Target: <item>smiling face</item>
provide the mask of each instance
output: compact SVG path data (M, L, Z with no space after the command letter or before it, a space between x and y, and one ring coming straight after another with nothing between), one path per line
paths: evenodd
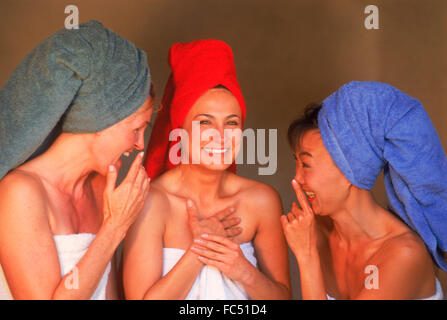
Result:
M315 214L324 215L333 213L343 208L349 195L351 185L335 164L323 143L318 129L312 129L303 133L297 146L295 151L296 163L296 171L295 180L302 185L303 190L304 190Z
M121 121L95 134L95 141L92 147L92 151L97 163L97 171L106 176L109 165L114 165L118 170L121 165L120 157L123 155L128 156L134 149L139 150L144 150L144 132L150 122L153 109L153 99L149 97L137 111Z
M228 168L234 160L240 146L242 123L241 109L237 100L230 91L222 88L215 88L209 90L198 99L188 113L183 124L183 129L189 134L189 163L199 163L203 167L212 170L224 170ZM193 121L199 125L201 141L193 142L192 140L195 135L193 133ZM233 136L227 134L232 132Z

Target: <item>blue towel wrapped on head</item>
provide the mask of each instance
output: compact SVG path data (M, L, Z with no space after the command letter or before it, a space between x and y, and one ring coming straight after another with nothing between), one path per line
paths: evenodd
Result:
M447 265L441 254L447 250L447 159L438 135L421 103L416 99L387 84L375 82L350 82L324 100L318 119L319 130L324 144L337 166L353 185L368 190L372 188L382 168L384 168L384 177L390 210L402 218L404 222L421 236L437 264L446 271Z
M4 177L8 172L23 163L44 143L49 144L56 135L55 130L60 127L61 132L80 133L89 133L98 132L122 120L140 108L147 98L150 90L150 76L146 53L126 39L106 28L99 21L90 21L79 25L79 29L61 30L41 42L28 54L14 71L0 92L0 180Z

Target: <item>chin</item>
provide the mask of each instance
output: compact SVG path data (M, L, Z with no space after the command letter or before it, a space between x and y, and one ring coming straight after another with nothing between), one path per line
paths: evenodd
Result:
M204 164L202 163L198 165L205 170L214 171L219 171L219 172L227 170L230 166L231 168L231 164Z
M319 216L323 216L328 215L323 212L322 212L321 208L317 203L313 203L309 201L309 203L311 207L314 214Z

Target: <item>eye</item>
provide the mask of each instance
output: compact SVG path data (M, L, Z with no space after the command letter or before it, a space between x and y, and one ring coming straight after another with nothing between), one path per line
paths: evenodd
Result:
M200 125L205 125L210 124L212 123L208 120L200 120L199 124L200 122Z
M310 168L310 166L306 163L302 161L301 161L303 168Z
M227 125L238 126L239 124L239 122L234 120L231 120L226 123Z
M142 130L144 130L146 126L142 126L144 127L140 127L136 129L134 129L134 133L137 134Z

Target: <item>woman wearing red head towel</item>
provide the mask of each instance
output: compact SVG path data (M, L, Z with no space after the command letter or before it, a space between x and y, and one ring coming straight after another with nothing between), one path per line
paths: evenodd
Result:
M288 299L290 295L287 249L279 221L282 210L279 196L270 186L235 175L233 163L237 152L245 115L245 104L237 81L231 48L223 42L215 40L203 40L185 44L177 43L170 48L169 59L172 73L165 90L162 109L158 115L149 145L146 166L149 175L153 180L149 197L140 216L126 236L123 253L123 279L126 299ZM173 141L172 129L182 129L183 133L180 143ZM182 161L177 165L175 160L180 144ZM194 130L199 130L201 141L194 141ZM224 134L229 131L240 133L230 138ZM204 138L211 132L212 139Z

